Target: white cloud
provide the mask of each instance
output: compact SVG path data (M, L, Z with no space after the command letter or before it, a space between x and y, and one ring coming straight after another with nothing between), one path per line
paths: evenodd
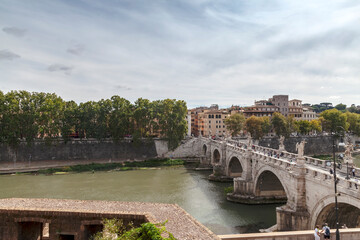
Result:
M341 100L348 105L352 103L360 104L360 96L357 92L360 86L360 56L360 30L358 26L360 5L355 2L331 1L305 1L299 2L279 0L229 1L222 2L213 0L195 1L147 1L143 0L98 2L94 0L71 2L56 1L36 2L4 0L0 2L0 20L4 27L0 38L4 48L14 55L12 59L22 56L19 61L6 61L7 65L0 66L0 70L7 79L0 82L9 89L19 88L55 92L65 98L79 101L96 100L116 94L133 101L139 97L152 99L177 98L186 100L189 106L216 104L223 105L252 104L255 99L267 98L274 94L289 94L291 98L298 98L311 103L318 103L331 99L336 103ZM17 34L23 37L13 38Z

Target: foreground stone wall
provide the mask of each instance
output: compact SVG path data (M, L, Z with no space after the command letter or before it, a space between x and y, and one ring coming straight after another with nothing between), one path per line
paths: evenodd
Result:
M218 236L223 240L280 240L314 240L314 230L309 230L307 231L302 231L280 232L261 233L243 234L238 234L222 235ZM351 240L360 239L360 228L354 228L352 229L340 229L340 236L341 240ZM335 230L331 229L331 240L335 240L336 238L335 234ZM323 236L320 238L323 239Z
M124 140L117 143L107 140L103 141L99 141L91 139L84 140L74 139L72 141L65 143L62 140L54 141L50 144L45 143L44 141L39 140L35 141L30 147L23 141L17 148L11 148L4 144L0 144L0 162L23 162L49 160L59 161L66 160L102 160L143 159L151 158L157 156L157 150L153 140L144 140L137 143L130 140Z
M106 218L110 219L115 218L123 220L125 224L131 221L137 226L144 222L161 223L167 220L166 229L174 235L177 240L214 240L219 238L177 205L173 204L129 202L101 201L68 200L62 199L27 199L15 198L13 199L0 199L0 239L5 240L32 239L55 240L61 239L84 240L88 240L90 236L97 232L102 230L103 225L102 220Z

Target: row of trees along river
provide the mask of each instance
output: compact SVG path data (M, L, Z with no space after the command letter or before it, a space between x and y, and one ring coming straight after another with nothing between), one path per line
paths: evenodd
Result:
M286 117L279 113L275 112L271 118L266 116L262 117L250 116L252 117L246 119L242 114L234 114L225 120L225 124L234 137L238 135L243 129L250 133L253 138L258 139L273 131L279 136L281 135L287 137L293 133L297 133L305 135L314 132L318 133L323 131L328 132L337 132L335 133L343 132L344 130L360 136L360 114L354 113L347 111L340 111L334 108L334 109L324 111L321 113L319 118L311 121L303 120L296 120L292 117Z
M109 99L102 99L99 101L90 101L78 104L73 101L65 101L54 93L33 92L21 91L11 91L5 94L0 91L0 142L6 143L12 146L18 145L21 139L25 139L29 145L37 138L45 139L47 141L61 137L65 142L70 140L71 137L77 136L81 138L95 138L99 140L107 138L111 138L116 141L130 134L135 140L144 137L160 136L164 138L168 139L170 148L176 147L186 134L187 126L185 118L187 111L187 107L185 102L181 100L169 99L152 101L140 98L136 100L133 105L130 101L118 96L113 96Z

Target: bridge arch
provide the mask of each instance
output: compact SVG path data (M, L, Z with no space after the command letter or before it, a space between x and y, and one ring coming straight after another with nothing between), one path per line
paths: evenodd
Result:
M360 204L358 200L350 196L346 195L338 196L338 218L340 227L345 223L348 228L356 228L360 227ZM310 224L309 229L317 225L321 226L324 222L327 222L330 228L336 228L335 205L335 201L333 194L325 197L318 202L314 208L311 215L310 220Z
M244 168L241 162L237 156L232 156L230 159L230 160L227 167L227 175L231 177L241 177L244 170Z
M255 187L254 192L255 196L260 197L275 197L280 199L283 198L289 199L289 193L287 187L286 188L287 185L283 182L284 180L279 177L278 174L273 171L270 167L266 166L264 166L258 173L256 178L255 181Z
M202 148L202 155L205 156L206 156L207 152L207 146L205 143Z
M217 149L216 148L213 152L212 156L213 162L213 163L217 164L215 163L220 163L221 158L221 154L219 150Z

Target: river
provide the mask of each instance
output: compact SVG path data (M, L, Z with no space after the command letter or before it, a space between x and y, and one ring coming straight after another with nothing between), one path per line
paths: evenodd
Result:
M231 183L208 182L207 177L211 172L200 172L179 168L166 168L164 169L153 169L130 171L121 171L86 173L75 173L63 175L6 175L0 176L1 185L0 190L1 198L21 197L28 198L55 198L101 200L124 201L137 201L171 203L176 203L216 234L225 234L249 232L256 232L261 228L268 228L276 223L275 205L245 205L228 202L225 197L224 188L231 185Z

